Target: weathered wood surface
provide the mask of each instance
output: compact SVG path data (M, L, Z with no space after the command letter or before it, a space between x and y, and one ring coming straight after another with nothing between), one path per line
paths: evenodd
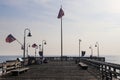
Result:
M46 64L35 65L31 65L29 70L25 73L21 74L18 76L5 76L0 78L0 80L98 80L86 70L81 69L78 65L77 63L76 65L74 61L62 61L64 62L57 61L53 61L51 62L50 62Z

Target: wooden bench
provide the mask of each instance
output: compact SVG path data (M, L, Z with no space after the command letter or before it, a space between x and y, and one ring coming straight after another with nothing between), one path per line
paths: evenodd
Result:
M12 61L6 61L6 63L3 63L3 68L2 66L3 74L7 74L11 73L11 70L16 69L18 67L19 63L15 60L10 60Z
M23 68L19 68L12 70L11 69L11 73L14 75L19 75L21 73L28 71L30 69L27 67L21 67Z
M88 66L89 65L84 64L86 63L79 62L79 64L78 64L82 69L87 70Z
M2 66L2 75L13 74L14 75L18 75L23 72L25 72L30 68L26 67L22 67L22 63L16 60L12 60L10 61L6 61L6 63L3 63Z

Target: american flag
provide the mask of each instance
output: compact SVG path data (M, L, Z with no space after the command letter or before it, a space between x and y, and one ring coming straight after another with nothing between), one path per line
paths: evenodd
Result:
M16 40L16 38L11 35L13 34L9 34L6 38L6 42L10 43Z
M84 56L86 52L84 51L82 51L82 56L81 54L82 58Z
M60 18L63 16L64 16L64 12L62 8L60 8L57 18L59 19Z
M32 46L33 48L37 48L38 46L34 43Z

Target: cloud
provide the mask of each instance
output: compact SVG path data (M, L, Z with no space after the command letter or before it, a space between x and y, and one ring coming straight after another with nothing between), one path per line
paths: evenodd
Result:
M91 16L95 15L93 16L98 15L99 17L99 15L103 16L101 15L105 16L103 15L107 16L105 15L112 15L110 14L115 15L119 13L120 13L120 4L119 6L120 2L119 0L78 0L74 1L70 0L72 1L66 0L64 1L63 1L65 5L63 5L63 9L65 6L66 12L69 16L68 15L69 19L71 16L73 18L74 16L77 20L77 17L82 16L87 17Z

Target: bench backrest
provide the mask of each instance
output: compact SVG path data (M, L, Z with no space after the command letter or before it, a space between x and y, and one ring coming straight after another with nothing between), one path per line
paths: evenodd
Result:
M5 73L9 73L11 70L21 67L21 62L20 62L17 60L13 60L11 61L5 61L7 62L3 63L2 68L2 72Z

